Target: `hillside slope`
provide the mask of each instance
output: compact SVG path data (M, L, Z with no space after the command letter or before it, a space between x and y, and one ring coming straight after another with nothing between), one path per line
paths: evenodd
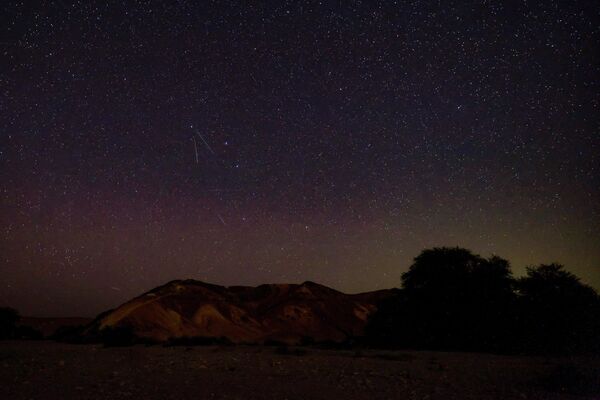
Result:
M348 338L362 335L369 315L374 311L379 300L390 295L393 291L387 290L349 295L312 282L297 284L267 284L254 287L239 286L225 287L192 280L178 281L167 283L125 303L113 310L102 314L95 320L90 329L101 331L106 328L128 328L138 337L161 341L182 337L207 337L226 338L235 343L263 343L267 341L278 341L293 344L303 340L340 342Z

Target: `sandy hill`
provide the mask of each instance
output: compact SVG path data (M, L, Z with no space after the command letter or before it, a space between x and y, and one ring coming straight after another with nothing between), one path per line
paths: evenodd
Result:
M374 311L379 300L390 295L393 291L387 290L349 295L312 282L297 284L266 284L255 287L237 286L225 287L192 280L180 280L167 283L125 303L115 309L102 314L91 325L96 329L126 327L131 329L136 336L161 341L179 337L224 337L235 343L263 343L267 341L279 341L287 343L297 343L308 338L317 341L340 341L363 334L368 316Z

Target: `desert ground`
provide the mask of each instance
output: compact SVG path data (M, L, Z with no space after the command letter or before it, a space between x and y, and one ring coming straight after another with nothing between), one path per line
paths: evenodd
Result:
M75 345L44 341L0 341L0 399L297 399L600 399L594 392L600 365L598 358L556 358L507 356L484 354L413 351L345 350L329 350L306 347L234 346L204 346L184 347L142 346L105 348L100 345Z

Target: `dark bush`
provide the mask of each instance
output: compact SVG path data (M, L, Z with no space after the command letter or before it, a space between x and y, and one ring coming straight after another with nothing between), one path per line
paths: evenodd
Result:
M309 352L304 348L302 348L290 347L286 345L280 345L282 346L277 346L275 352L276 354L285 355L290 355L303 356L307 354Z
M185 336L181 337L177 337L171 338L164 344L168 347L171 346L207 346L220 345L220 346L233 344L228 338L224 337L193 336L192 337Z
M564 269L563 265L551 264L527 268L527 275L518 281L517 289L519 297L517 311L519 317L516 334L520 343L525 351L537 353L565 353L596 352L600 351L600 299L594 289L582 283L579 278Z
M86 326L82 325L74 325L72 326L61 326L56 329L49 337L49 339L61 342L70 343L74 344L85 343L86 341L83 334Z
M0 307L0 339L14 339L16 334L17 327L16 324L20 320L20 316L18 312L14 309L7 307Z
M104 344L105 347L118 347L131 346L137 343L140 343L140 340L134 335L133 331L130 327L126 326L119 326L115 327L105 327L99 331L99 336L100 342Z
M42 332L32 327L28 326L18 326L15 330L15 339L30 340L40 340L44 338L44 336Z
M460 248L438 248L423 251L414 261L408 272L402 275L403 291L379 305L379 311L373 316L366 332L373 343L388 346L392 345L417 348L496 351L505 347L509 336L509 321L515 297L513 290L514 281L511 275L509 263L497 256L486 259Z
M414 261L409 270L402 275L402 290L396 295L383 301L371 317L366 330L366 342L372 346L386 347L547 354L554 353L600 352L600 300L596 292L560 265L554 264L528 268L526 276L518 280L512 279L509 262L496 256L486 259L461 248L436 248L423 251Z

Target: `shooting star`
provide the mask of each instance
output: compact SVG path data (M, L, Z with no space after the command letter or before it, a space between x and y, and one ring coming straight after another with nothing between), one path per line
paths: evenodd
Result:
M210 152L214 155L216 155L212 148L211 147L198 130L196 130L197 135L198 135L205 145Z
M198 155L197 145L195 137L192 137L193 143L194 143L195 159L195 160L198 165L199 160Z
M225 227L226 226L227 226L222 216L218 213L217 214L217 215L219 219Z
M110 288L116 291L121 291L121 289L117 287L111 286Z

